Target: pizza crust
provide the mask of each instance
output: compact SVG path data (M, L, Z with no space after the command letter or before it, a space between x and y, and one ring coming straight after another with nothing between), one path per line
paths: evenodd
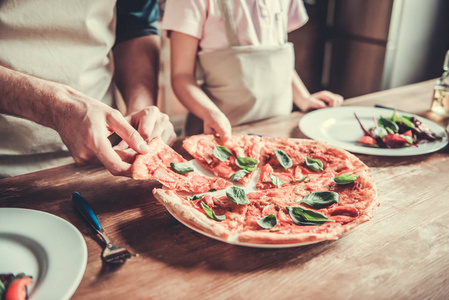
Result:
M189 225L226 242L231 238L231 231L222 226L220 226L218 222L210 219L204 214L192 207L184 204L182 199L174 192L170 190L154 189L153 193L157 200L166 207L173 216L180 221Z

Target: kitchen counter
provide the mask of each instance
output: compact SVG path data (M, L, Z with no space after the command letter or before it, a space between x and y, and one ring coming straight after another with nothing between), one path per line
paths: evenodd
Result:
M373 219L342 235L339 240L292 248L276 249L262 249L230 245L204 236L186 227L173 218L152 195L152 188L161 186L156 181L139 181L128 178L111 176L103 167L70 165L0 180L0 207L14 207L34 209L57 215L74 225L83 234L88 250L88 262L83 278L72 299L340 299L449 299L449 151L447 147L434 153L409 157L386 157L356 154L369 167L377 185L379 205L373 212ZM447 128L449 120L429 111L433 84L433 80L345 100L345 105L362 106L386 105L425 117ZM118 268L103 264L100 258L102 242L92 229L77 212L71 202L71 194L75 191L81 192L90 203L111 240L137 255ZM305 138L297 125L304 113L295 112L287 117L279 117L235 128L233 134L257 134L282 137ZM180 140L173 147L180 151Z

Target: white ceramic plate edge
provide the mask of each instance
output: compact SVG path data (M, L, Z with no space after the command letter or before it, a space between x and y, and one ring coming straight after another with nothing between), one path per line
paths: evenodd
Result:
M356 153L383 156L410 156L426 154L434 152L444 148L448 143L448 138L447 133L444 128L432 121L416 115L415 114L400 112L403 115L414 116L431 127L432 131L439 135L443 136L442 140L421 144L416 147L410 147L395 149L373 148L356 145L357 138L352 141L342 141L331 137L328 131L339 122L352 122L351 130L358 133L359 138L363 136L363 132L353 114L354 112L361 118L385 116L390 116L393 112L393 110L383 108L355 106L341 106L343 107L326 108L310 112L303 116L299 122L299 128L306 136L312 139L325 142L332 146L344 149L348 151ZM371 127L365 123L364 126Z
M65 220L55 215L37 210L18 208L0 208L0 233L11 236L16 239L18 244L22 243L21 239L29 239L34 246L26 245L23 247L38 247L41 249L29 249L33 253L38 253L36 256L39 266L38 274L27 274L34 275L35 279L30 294L30 300L59 299L70 299L78 287L81 281L85 271L87 263L87 248L83 237L79 231L71 224ZM0 268L0 273L6 273L11 272L4 263ZM27 273L26 266L24 266L22 272ZM16 261L12 264L21 263Z

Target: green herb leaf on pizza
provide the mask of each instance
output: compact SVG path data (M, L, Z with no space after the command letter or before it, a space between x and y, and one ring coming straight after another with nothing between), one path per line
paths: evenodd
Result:
M258 220L257 221L258 225L263 228L266 229L270 229L277 225L277 219L275 215L274 214L270 214Z
M278 187L279 187L286 183L286 182L273 175L274 174L270 173L270 179L273 184Z
M302 201L301 202L305 203L310 206L314 208L320 209L321 208L327 207L335 203L338 203L339 198L339 194L333 191L323 191L319 192L313 192L304 197Z
M294 180L297 182L308 182L309 180L310 174L307 174L307 175L301 178L297 179Z
M179 174L184 174L195 171L194 170L193 167L188 163L187 162L181 163L177 163L174 162L170 163L170 166L173 171Z
M240 205L246 205L250 203L249 199L247 197L244 189L234 186L232 186L226 190L226 195L231 201Z
M244 177L245 176L251 172L248 171L243 169L241 170L240 170L233 174L230 178L231 181L237 181Z
M292 167L293 164L291 159L284 151L280 149L276 149L275 152L276 157L279 162L284 169L288 169L288 168Z
M287 211L295 224L305 226L318 226L323 224L326 222L330 221L334 221L329 219L326 216L318 212L311 210L306 209L299 207L286 207Z
M322 171L323 169L323 165L322 161L318 159L314 159L306 156L306 160L305 161L308 168L313 171Z
M245 170L249 172L252 172L258 169L256 167L258 163L258 162L259 161L251 157L237 157L236 161L235 161L237 166L240 168Z
M204 198L205 195L203 194L198 194L197 195L193 195L186 197L189 199L187 200L195 201L193 200L198 200Z
M358 177L357 175L353 174L342 174L338 176L333 178L333 181L336 183L340 185L343 185L351 183L355 181Z
M230 155L231 157L232 153L226 146L215 146L214 150L213 151L213 155L222 162L227 160Z
M200 203L207 216L212 219L218 221L222 221L226 219L226 216L224 215L217 216L215 213L205 202L201 201L201 203Z

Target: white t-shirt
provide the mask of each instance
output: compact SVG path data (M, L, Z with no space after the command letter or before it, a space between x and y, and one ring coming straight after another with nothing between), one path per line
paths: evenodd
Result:
M240 45L279 45L284 43L283 36L284 28L281 23L276 21L277 14L284 13L287 17L287 31L290 32L304 25L309 19L302 0L233 0L233 12L236 23ZM224 25L219 8L218 0L167 0L161 28L168 31L175 31L187 34L197 38L200 40L199 44L200 50L205 52L229 48L229 44L227 39Z
M115 29L116 19L115 8L116 0L103 0L99 1L85 0L62 1L58 0L32 0L28 1L2 0L0 12L0 65L41 78L66 84L87 95L111 105L114 101L112 81L113 71L113 59L110 51L115 41ZM68 162L64 157L70 158L66 147L62 142L57 132L51 129L21 118L0 114L0 176L21 174ZM56 157L61 159L58 164Z

